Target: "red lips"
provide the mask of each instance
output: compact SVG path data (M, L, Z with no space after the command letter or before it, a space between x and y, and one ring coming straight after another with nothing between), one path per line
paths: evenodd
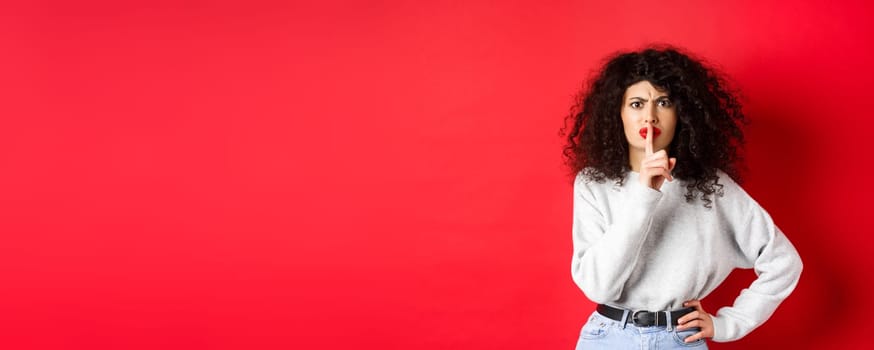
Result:
M645 139L646 137L647 132L647 128L645 126L643 129L642 127L639 131L640 136ZM654 131L653 138L654 138L658 137L661 133L661 131L659 128L655 127L653 127L653 133Z

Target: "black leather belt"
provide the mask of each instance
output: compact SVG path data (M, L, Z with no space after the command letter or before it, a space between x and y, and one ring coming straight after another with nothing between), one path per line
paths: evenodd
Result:
M631 322L636 326L642 327L657 326L667 326L667 313L670 312L671 325L678 325L677 319L695 310L694 306L671 311L657 311L653 312L647 311L630 311L627 322ZM616 308L600 303L597 307L597 312L608 318L621 322L625 309Z

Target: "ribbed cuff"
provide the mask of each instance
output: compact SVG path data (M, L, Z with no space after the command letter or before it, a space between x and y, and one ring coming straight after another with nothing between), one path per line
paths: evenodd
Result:
M711 315L714 330L714 334L711 340L715 342L727 342L732 340L726 338L727 332L728 334L728 329L726 329L726 325L722 317L714 316L716 315Z

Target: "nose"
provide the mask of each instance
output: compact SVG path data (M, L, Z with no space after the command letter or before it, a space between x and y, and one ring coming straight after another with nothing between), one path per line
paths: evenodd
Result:
M649 123L654 125L658 123L658 119L657 112L655 109L651 109L650 113L648 115L644 116L644 123Z

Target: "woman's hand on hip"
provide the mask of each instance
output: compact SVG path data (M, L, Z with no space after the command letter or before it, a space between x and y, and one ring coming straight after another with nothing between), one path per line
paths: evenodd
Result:
M676 158L669 158L665 150L653 151L653 129L651 124L647 122L647 130L645 148L645 157L641 160L639 179L641 184L659 191L666 178L669 182L673 180L671 173L676 164Z
M712 316L704 310L699 300L690 300L684 303L684 306L694 306L696 310L689 313L683 316L678 319L678 325L677 329L681 330L690 328L699 327L701 330L697 333L685 338L685 342L689 343L704 338L712 338L714 334L714 330Z

